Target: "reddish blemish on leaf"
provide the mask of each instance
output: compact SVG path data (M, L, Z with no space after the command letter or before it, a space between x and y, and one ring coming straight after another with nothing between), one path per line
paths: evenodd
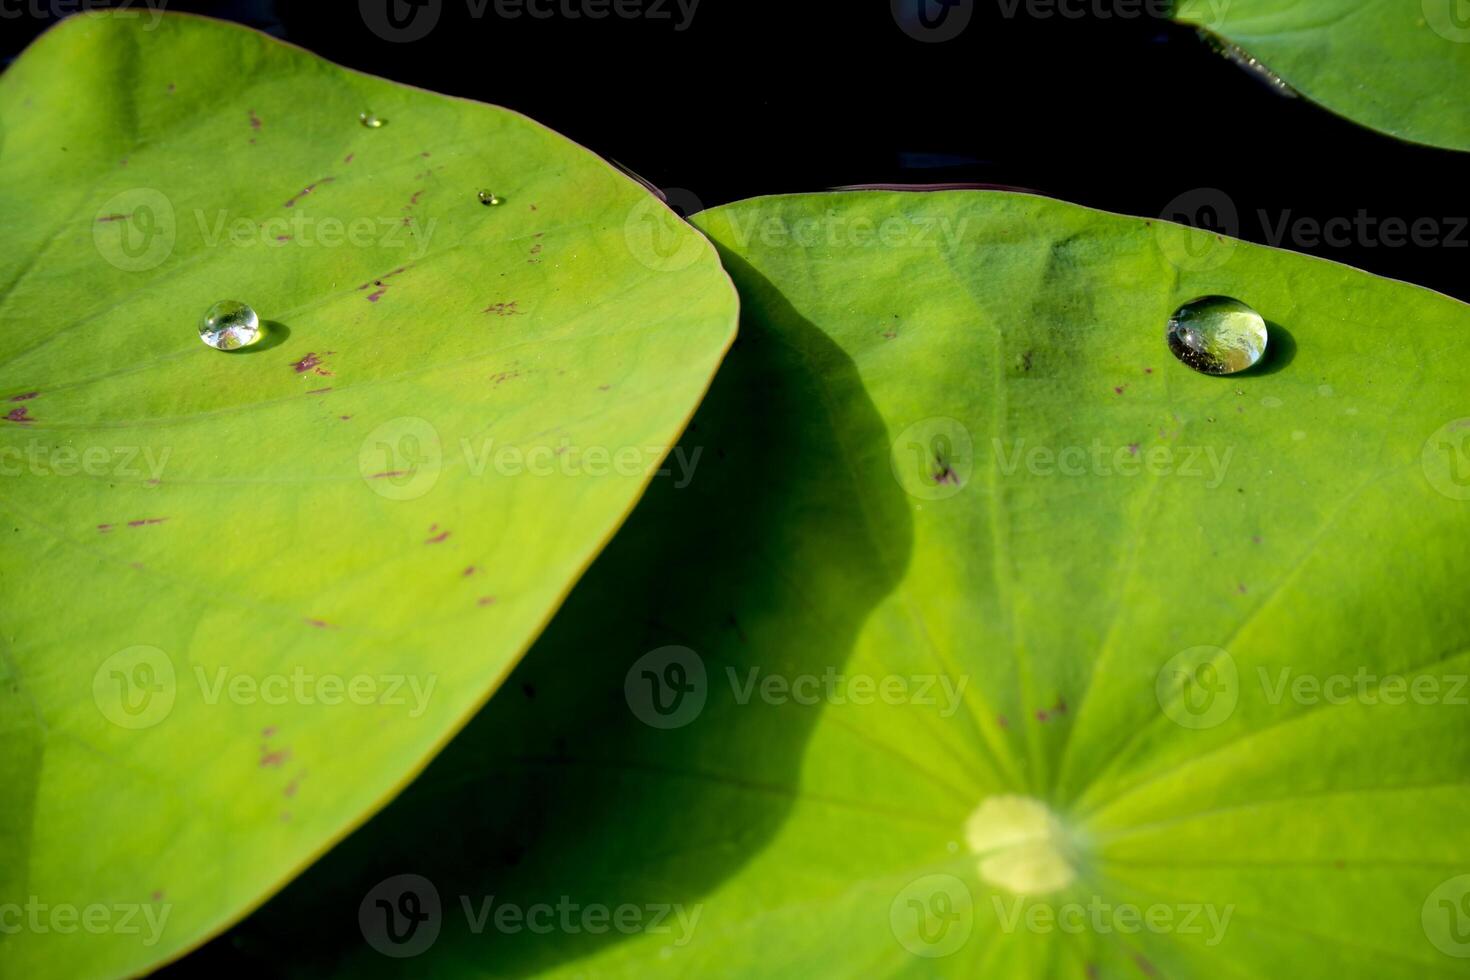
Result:
M944 464L940 470L935 474L934 478L935 484L949 484L958 485L959 481L957 475L948 464Z
M1127 386L1126 384L1121 386L1115 386L1113 390L1116 394L1121 395L1123 394Z
M1128 449L1131 455L1138 455L1140 444L1135 442L1128 444Z
M490 380L493 384L498 385L506 381L519 377L521 373L519 370L512 370L500 372L492 376Z
M998 725L1003 728L1009 728L1009 722L1005 715L998 715L996 720Z
M98 223L109 222L121 220L125 220L130 217L130 215L116 213L100 216L96 219Z
M425 542L427 544L441 543L447 539L451 534L452 532L446 530L428 538ZM435 528L431 527L430 531L432 532Z
M262 755L259 762L259 766L263 768L268 767L273 767L278 768L291 757L289 749L284 749L273 751L265 751L263 746Z
M315 628L322 629L335 629L335 626L323 620L314 618L306 618L302 621Z
M99 533L107 533L111 531L113 527L113 524L100 524L96 526Z
M464 569L462 576L467 577L474 575L478 570L476 566L469 566Z
M318 395L327 393L333 390L330 386L323 388L315 389L305 392L309 395Z
M366 297L369 302L375 303L383 296L386 291L386 287L385 289L380 289L371 294Z
M138 519L127 522L129 527L140 527L160 524L165 522L169 518L151 518L147 519Z
M276 726L267 726L262 729L262 737L269 738L276 734L277 730Z
M355 157L355 153L350 153L344 158L343 163L346 164L350 164Z
M410 199L409 206L416 206L420 198L424 191L421 189L414 193Z
M1067 705L1064 699L1059 698L1052 710L1059 714L1065 713L1067 710Z
M161 889L155 889L150 896L150 900L154 902L159 902L163 900L165 896L165 891Z
M39 392L35 391L19 394L11 397L9 401L16 402L29 400L38 396Z
M409 471L393 470L373 474L369 479L392 478L407 475Z
M611 389L611 385L607 384L597 386L599 391L607 391Z
M477 605L483 607L493 605L496 601L496 596L482 596L477 601Z
M19 423L29 423L35 420L28 415L28 410L25 406L11 410L6 416L6 420Z
M313 192L319 185L332 182L336 179L329 176L321 179L308 185L290 199L284 203L283 207L294 207L297 201Z
M1049 720L1049 714L1045 711L1039 710L1035 712L1035 716L1038 721L1044 723Z
M254 110L248 110L249 116L249 120L252 130L259 131L261 128L262 122Z
M1158 971L1154 964L1146 957L1140 953L1134 953L1133 957L1139 969L1145 974L1149 976L1159 976Z
M279 242L283 242L291 240L293 236L287 235L279 235L275 237L275 241Z
M340 415L339 420L349 420L353 417L350 415Z
M1240 594L1247 594L1247 587L1242 583L1237 585L1237 592Z
M309 352L298 361L292 362L292 366L298 375L310 371L318 375L329 376L334 374L323 366L323 358L334 354L334 351L326 351L320 354Z
M299 787L299 777L293 777L285 786L282 791L283 795L288 798L294 797Z
M498 316L524 315L523 312L518 310L518 301L492 303L480 312L484 313L492 313Z
M1144 367L1144 374L1152 374L1154 369L1150 367Z

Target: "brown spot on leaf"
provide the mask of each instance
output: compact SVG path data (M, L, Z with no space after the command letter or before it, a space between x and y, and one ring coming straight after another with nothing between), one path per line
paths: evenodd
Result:
M147 519L139 519L128 521L127 523L129 527L140 527L160 524L165 522L169 518L149 518Z
M259 768L271 767L278 768L291 757L289 749L284 749L273 751L266 751L263 746L261 757L259 763Z
M483 607L493 605L496 601L496 597L492 595L481 596L477 601L477 605Z
M6 420L19 423L29 423L35 420L28 415L28 410L25 406L11 410L6 416Z
M321 179L308 185L295 195L284 203L283 207L294 207L297 201L315 191L319 185L332 182L336 179L329 176Z
M261 128L262 122L261 120L253 109L248 109L249 121L252 130L259 131Z
M481 313L491 313L498 316L524 315L524 313L518 309L518 301L491 303Z
M37 391L30 392L19 394L11 397L9 401L16 402L29 400L38 396L39 392Z

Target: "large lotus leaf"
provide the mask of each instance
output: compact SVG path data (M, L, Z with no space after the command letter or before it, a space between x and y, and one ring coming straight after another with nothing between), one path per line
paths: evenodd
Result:
M1350 120L1409 141L1470 151L1470 5L1464 0L1179 0L1174 16L1181 21L1200 26L1225 39L1297 91Z
M695 218L720 247L742 295L742 336L685 439L686 456L703 451L690 487L655 486L498 697L403 797L194 966L294 964L300 975L522 976L1418 977L1465 972L1470 786L1466 580L1470 577L1469 308L1441 296L1319 260L1015 193L794 195L735 204ZM1179 303L1212 292L1242 297L1273 321L1270 361L1235 378L1196 374L1167 351L1164 322Z
M73 976L134 972L188 949L246 912L398 791L494 690L640 495L700 399L735 330L736 297L712 247L627 178L573 143L516 114L351 73L253 32L191 17L95 16L72 19L40 39L0 81L0 216L8 244L0 260L0 465L4 465L0 717L0 975ZM269 326L259 345L227 354L201 344L195 325L219 299L251 302Z

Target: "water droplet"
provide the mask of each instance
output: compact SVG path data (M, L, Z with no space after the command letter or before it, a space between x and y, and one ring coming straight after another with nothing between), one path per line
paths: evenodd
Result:
M246 304L235 301L225 300L217 303L210 307L201 320L199 326L199 334L204 343L216 349L229 351L248 346L256 342L261 334L259 320L255 311Z
M480 190L477 195L478 199L482 205L489 206L495 206L501 204L504 200L488 190Z
M373 129L380 128L387 122L370 111L365 111L360 113L359 118L361 123L364 127Z
M1260 361L1265 352L1268 338L1264 319L1252 308L1236 299L1223 296L1206 296L1184 304L1171 317L1168 324L1167 339L1170 350L1181 361L1198 372L1214 375L1227 375L1246 370Z

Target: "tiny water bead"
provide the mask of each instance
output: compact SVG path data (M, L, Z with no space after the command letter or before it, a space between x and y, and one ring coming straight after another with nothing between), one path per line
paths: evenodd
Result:
M1258 363L1266 351L1268 335L1265 321L1259 313L1241 301L1225 296L1205 296L1184 304L1170 318L1167 331L1168 347L1177 358L1192 369L1209 375L1228 375L1243 371Z
M199 324L199 333L202 341L209 346L219 350L234 350L254 344L261 335L259 318L251 307L241 302L228 300L215 303L204 315Z
M386 121L370 111L364 111L359 114L359 119L362 126L373 129L380 128L384 125Z
M499 197L489 190L479 190L477 197L481 204L487 206L496 206L502 203L503 199Z

